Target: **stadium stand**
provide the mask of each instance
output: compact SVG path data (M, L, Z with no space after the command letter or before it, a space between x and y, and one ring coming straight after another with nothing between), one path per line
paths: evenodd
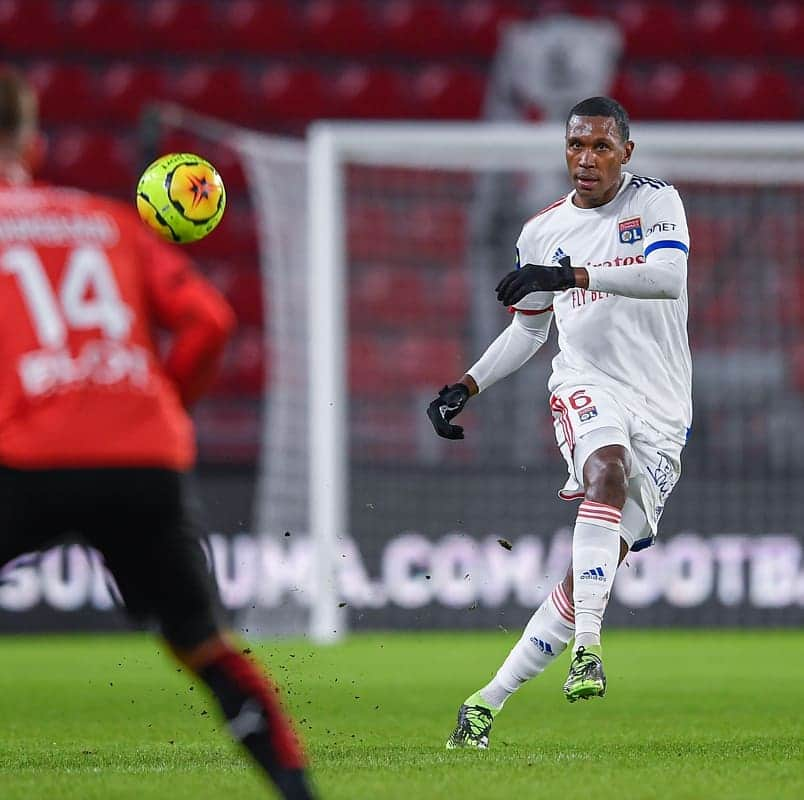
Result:
M170 99L208 114L277 133L301 134L312 118L471 119L481 118L486 77L504 23L554 11L613 18L625 34L626 50L613 91L637 120L794 120L804 115L804 5L792 0L674 0L528 2L524 0L338 0L151 0L0 0L0 49L28 71L42 98L50 152L42 176L130 199L140 165L138 125L142 109L153 99ZM255 234L245 200L245 182L234 157L222 151L209 155L226 176L231 203L221 228L193 253L212 271L230 271L220 280L246 325L219 385L219 392L259 395L262 364ZM422 308L423 272L406 278L404 287L378 277L389 252L378 232L395 227L385 209L356 206L349 211L349 249L358 264L352 307L391 326L410 326ZM406 211L423 226L435 218L447 232L443 241L416 235L416 224L396 242L420 255L422 269L440 270L452 287L446 317L456 321L468 306L465 282L453 269L465 246L465 221L444 201ZM405 342L405 379L432 389L458 344L424 335ZM372 390L384 356L382 342L356 341L353 374L355 390ZM690 226L707 231L697 242L695 287L720 250L719 227L693 217ZM701 310L695 326L722 326L734 317L725 297L715 310ZM194 142L186 137L163 142L164 149L192 149ZM804 361L799 350L791 358L800 377ZM437 375L426 370L437 362Z

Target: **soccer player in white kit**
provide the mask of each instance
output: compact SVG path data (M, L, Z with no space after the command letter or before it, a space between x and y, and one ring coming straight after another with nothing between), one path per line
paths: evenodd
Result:
M676 189L660 180L625 171L634 149L626 110L611 98L592 97L575 105L566 124L566 163L574 190L527 221L517 243L517 267L496 286L498 299L513 310L512 322L458 382L443 388L427 412L439 436L463 439L463 428L450 422L471 397L523 366L546 340L554 316L560 343L548 386L557 442L568 466L568 480L559 495L566 500L580 499L573 535L572 562L567 574L535 613L492 681L464 701L447 747L487 748L492 722L508 698L526 681L540 674L574 639L574 651L563 693L570 702L605 694L606 684L601 651L601 625L617 567L628 552L651 546L665 503L680 474L680 457L691 423L691 363L686 326L688 306L686 284L689 238L683 205Z

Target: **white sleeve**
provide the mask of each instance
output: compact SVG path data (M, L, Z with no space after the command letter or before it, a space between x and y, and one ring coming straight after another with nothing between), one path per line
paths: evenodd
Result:
M538 313L524 314L517 311L511 323L489 346L481 357L467 372L475 381L480 392L517 370L533 356L547 339L553 314L549 309Z
M639 263L623 266L601 266L587 267L589 278L589 289L639 299L677 299L681 294L687 278L687 257L689 249L689 237L683 204L676 190L672 187L667 187L654 193L645 205L642 218L645 234L643 255Z

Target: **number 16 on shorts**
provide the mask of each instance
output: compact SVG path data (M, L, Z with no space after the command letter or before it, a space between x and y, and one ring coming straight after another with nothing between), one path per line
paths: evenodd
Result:
M577 412L580 423L586 423L598 416L598 411L587 389L580 389L573 392L568 398L571 408Z
M576 439L598 428L613 427L623 431L628 430L624 411L616 401L604 390L599 387L583 387L574 386L556 390L549 400L556 430L557 442L561 445L563 440L568 445L570 452L574 451Z

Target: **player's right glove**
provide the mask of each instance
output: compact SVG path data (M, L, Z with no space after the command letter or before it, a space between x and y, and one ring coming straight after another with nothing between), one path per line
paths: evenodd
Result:
M444 438L456 440L464 438L463 426L449 424L451 420L462 411L470 395L468 387L460 382L449 386L443 386L438 395L428 406L427 414L437 434Z
M575 287L576 283L574 270L570 263L569 257L564 257L559 262L559 266L552 266L529 264L508 273L496 286L497 299L506 306L513 306L531 292L544 291L550 292L563 290Z

